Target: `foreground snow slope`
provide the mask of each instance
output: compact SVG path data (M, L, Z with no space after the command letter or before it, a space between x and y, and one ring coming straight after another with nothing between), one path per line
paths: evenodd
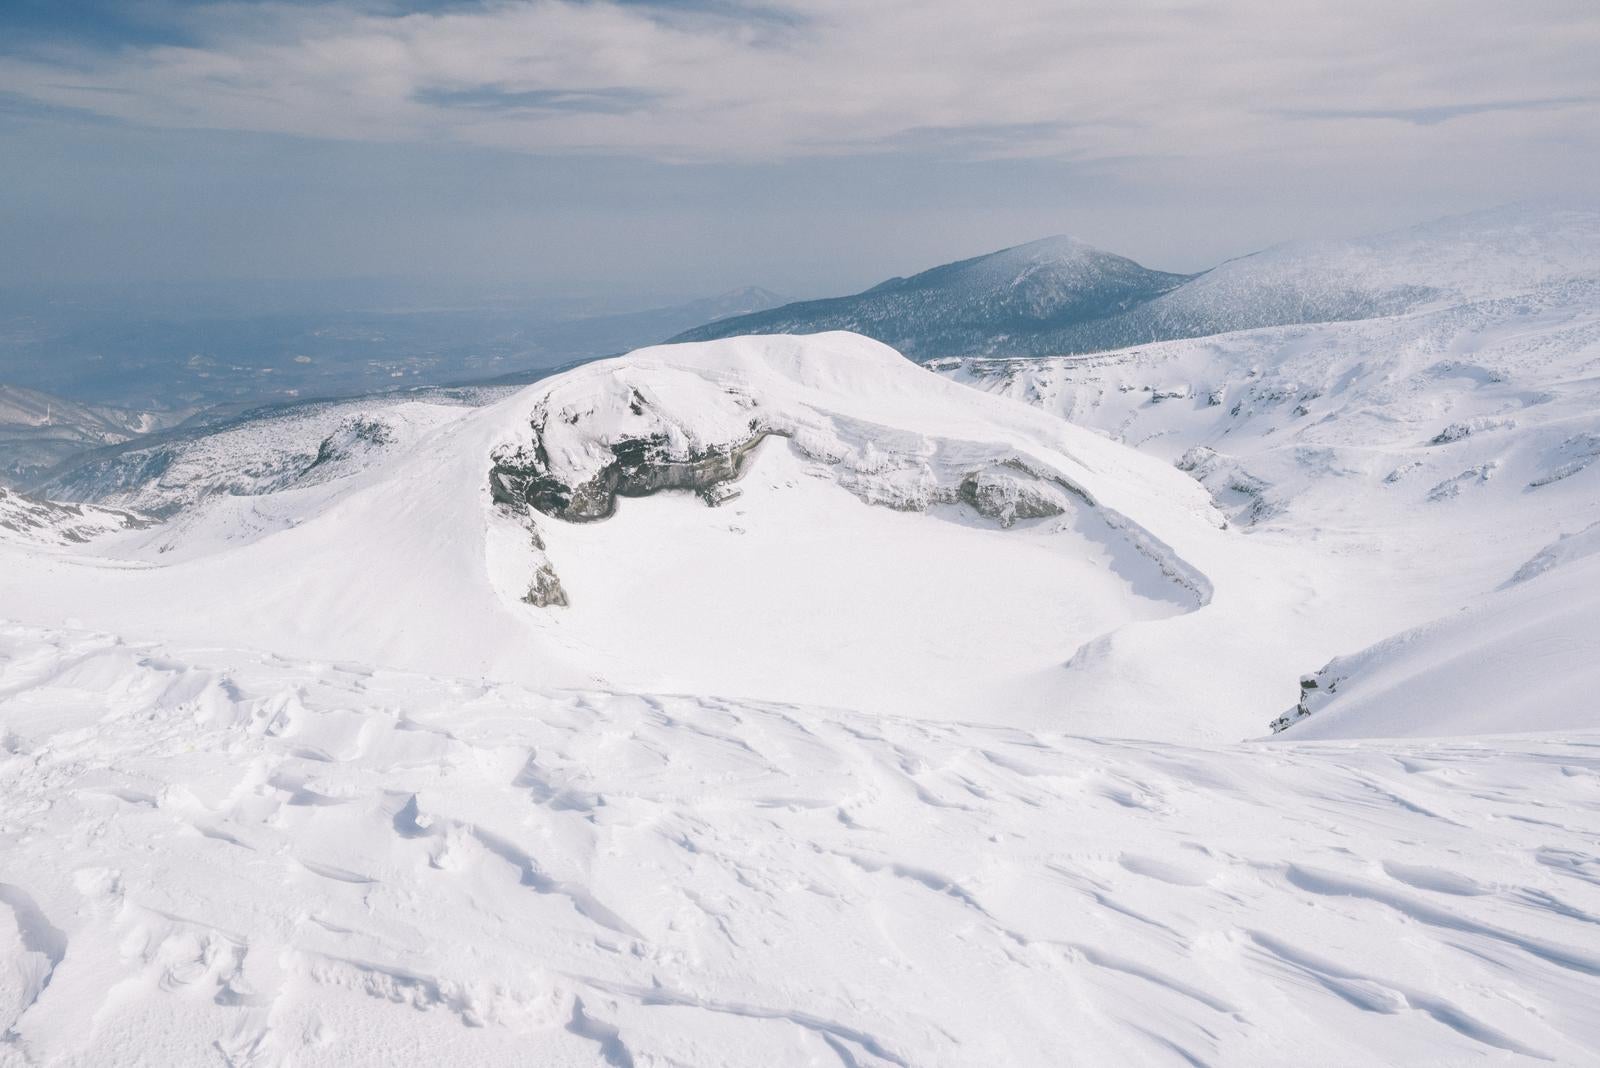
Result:
M70 1065L529 1063L556 1065L1451 1064L1592 1063L1599 1050L1600 736L1394 743L1175 746L706 698L541 690L498 682L121 641L98 633L4 626L0 644L0 1063Z

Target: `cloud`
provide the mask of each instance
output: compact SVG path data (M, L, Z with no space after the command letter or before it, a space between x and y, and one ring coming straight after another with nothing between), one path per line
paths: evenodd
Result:
M1289 4L1264 0L1160 0L1140 4L1046 0L796 0L623 3L546 0L427 4L372 1L318 4L234 2L144 5L138 33L31 26L27 46L0 57L0 90L44 108L74 109L147 126L274 132L338 140L461 143L541 153L597 153L681 162L742 162L824 155L941 153L958 158L1036 157L1086 161L1148 157L1213 158L1294 154L1320 159L1352 146L1318 120L1394 119L1438 138L1442 150L1493 153L1533 138L1594 145L1599 94L1600 16L1590 1L1532 0L1512 10L1500 2ZM1468 122L1536 112L1537 123ZM1390 147L1369 130L1359 143L1373 153ZM1464 122L1473 136L1442 132Z
M500 86L480 86L467 89L420 89L413 95L416 102L431 106L491 112L564 111L617 114L625 114L645 110L661 100L660 94L645 89L618 87L513 90Z
M1591 107L1600 101L1600 97L1560 97L1535 100L1497 101L1389 109L1282 109L1278 114L1291 118L1335 120L1346 119L1364 119L1397 121L1419 126L1432 126L1462 117L1498 112L1536 111L1565 107Z

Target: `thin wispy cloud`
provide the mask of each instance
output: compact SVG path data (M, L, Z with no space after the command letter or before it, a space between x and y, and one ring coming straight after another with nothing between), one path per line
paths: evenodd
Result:
M952 153L981 157L1044 156L1073 159L1315 149L1325 142L1303 119L1395 118L1415 128L1517 116L1524 129L1490 123L1477 131L1485 139L1596 137L1600 22L1591 3L1490 3L1289 5L1254 1L1067 4L1046 0L983 4L951 0L794 0L756 4L580 3L538 0L449 5L244 3L137 5L125 36L35 25L0 62L0 89L47 107L81 109L138 125L248 130L347 140L442 141L541 152L599 152L675 161L745 161L944 147Z
M1293 118L1339 120L1358 119L1396 121L1419 126L1431 126L1468 116L1500 112L1516 112L1539 111L1560 108L1591 108L1600 101L1600 97L1562 97L1534 100L1493 101L1404 108L1344 109L1281 109L1278 114Z

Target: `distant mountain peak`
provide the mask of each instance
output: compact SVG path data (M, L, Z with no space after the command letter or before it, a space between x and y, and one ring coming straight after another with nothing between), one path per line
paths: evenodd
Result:
M1443 302L1464 302L1518 294L1580 276L1600 274L1600 211L1570 206L1515 205L1441 219L1365 238L1290 242L1231 260L1194 276L1157 271L1068 235L1055 235L890 280L852 296L792 304L749 315L731 315L679 335L673 341L696 341L746 334L799 333L847 329L886 342L916 360L969 355L1035 356L1077 354L1264 326L1354 320L1396 315Z
M678 342L707 340L744 334L813 333L847 329L883 341L917 360L982 350L996 334L1025 335L1114 315L1145 302L1187 281L1190 276L1152 270L1069 236L1057 235L892 279L852 296L802 302L744 315L728 315L671 339Z

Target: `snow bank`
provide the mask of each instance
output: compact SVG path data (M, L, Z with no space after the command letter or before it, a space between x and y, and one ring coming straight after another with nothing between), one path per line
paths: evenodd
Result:
M1593 526L1542 551L1501 589L1448 616L1391 637L1359 653L1337 658L1307 679L1300 704L1272 725L1292 739L1383 737L1437 737L1592 729L1596 725L1600 670L1600 526Z

